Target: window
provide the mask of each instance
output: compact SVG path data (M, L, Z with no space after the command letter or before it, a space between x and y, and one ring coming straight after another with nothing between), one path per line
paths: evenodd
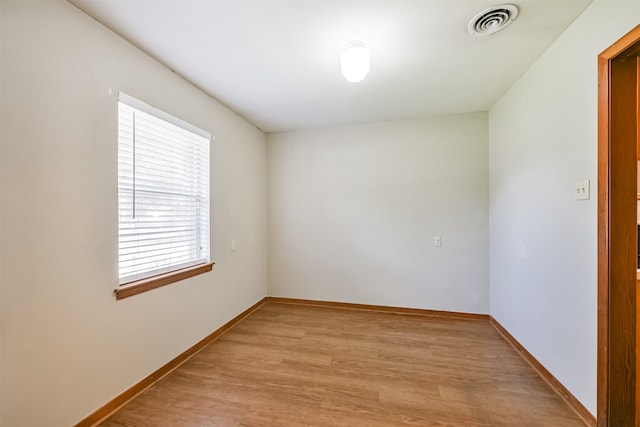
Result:
M209 186L209 156L210 134L120 92L118 103L118 196L119 218L119 288L115 291L118 299L169 283L202 272L211 270L209 232L210 203ZM144 290L130 292L138 285L146 285Z

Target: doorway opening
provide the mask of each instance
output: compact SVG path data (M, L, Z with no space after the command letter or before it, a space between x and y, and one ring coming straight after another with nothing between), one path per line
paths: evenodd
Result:
M638 26L598 56L599 85L598 106L598 326L598 388L597 423L598 427L640 426L640 394L639 390L640 358L636 357L640 332L638 312L640 294L637 290L638 270L638 168L640 129L638 117L640 110L640 26Z

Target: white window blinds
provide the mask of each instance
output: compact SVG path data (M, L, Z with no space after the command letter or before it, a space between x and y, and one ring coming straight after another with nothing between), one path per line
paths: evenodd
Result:
M119 280L122 284L210 261L209 226L210 209L209 190L209 148L211 135L174 117L121 93L118 104L118 193L119 215Z

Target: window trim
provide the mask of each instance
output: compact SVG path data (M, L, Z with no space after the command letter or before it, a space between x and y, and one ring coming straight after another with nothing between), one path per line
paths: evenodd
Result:
M183 280L192 277L212 271L214 262L210 262L201 264L142 279L123 284L114 290L116 300L120 300Z
M116 300L127 298L192 277L212 271L215 264L211 259L211 251L207 257L190 264L175 265L168 271L156 271L155 275L144 277L130 277L128 281L119 282L113 292ZM210 133L166 112L122 92L118 92L118 103L122 103L133 109L141 111L163 121L208 140L209 146L215 141L215 136ZM211 238L209 234L209 251L211 250ZM208 222L211 223L210 210ZM120 118L118 118L118 126L120 126ZM209 187L209 199L211 191ZM209 157L208 164L211 161ZM120 203L117 208L120 209Z

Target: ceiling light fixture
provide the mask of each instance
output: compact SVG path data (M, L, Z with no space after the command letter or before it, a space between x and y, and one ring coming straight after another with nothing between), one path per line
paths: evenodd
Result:
M341 55L341 70L343 75L347 81L354 83L360 82L366 77L370 70L370 53L364 42L357 40L356 41L352 41L347 44Z

